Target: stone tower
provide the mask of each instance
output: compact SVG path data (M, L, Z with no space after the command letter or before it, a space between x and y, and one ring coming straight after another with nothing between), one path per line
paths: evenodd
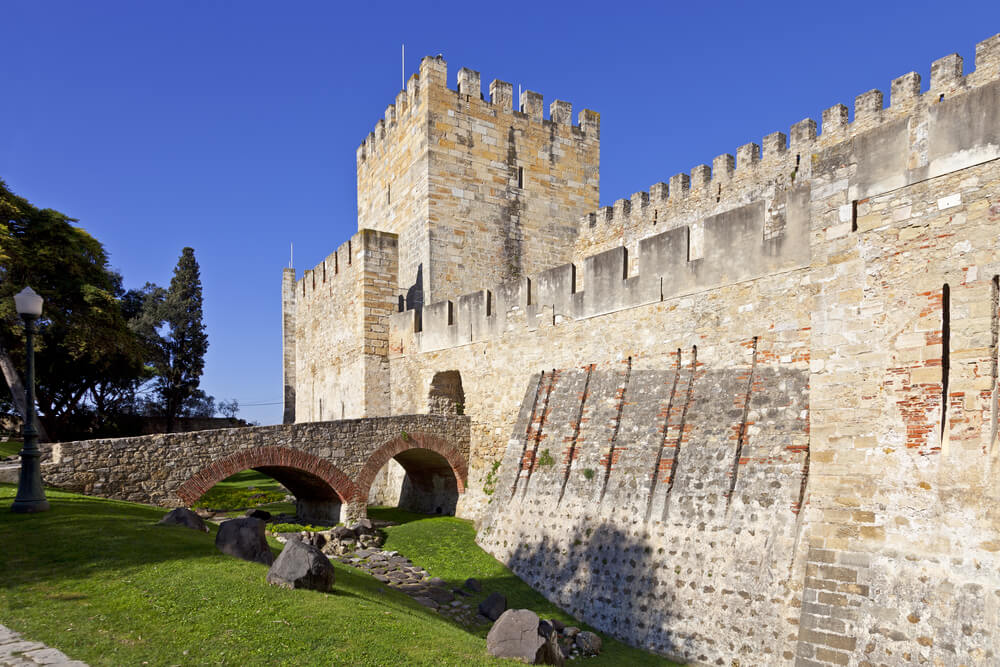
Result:
M599 113L587 110L580 112L577 125L573 125L571 103L555 100L550 106L550 119L543 119L543 96L527 90L521 94L519 110L512 109L513 85L493 80L488 101L481 93L480 73L464 68L458 71L456 90L447 88L447 64L441 57L424 57L418 75L414 75L357 151L358 228L392 232L399 236L399 287L408 308L440 301L570 261L581 215L599 206Z

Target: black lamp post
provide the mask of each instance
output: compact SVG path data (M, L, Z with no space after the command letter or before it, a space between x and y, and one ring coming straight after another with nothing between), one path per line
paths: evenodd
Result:
M49 510L49 504L45 497L40 468L40 452L37 445L37 433L34 426L35 416L35 395L33 339L35 320L41 315L43 299L28 286L14 297L17 311L24 320L26 333L26 411L23 428L24 443L20 453L21 465L17 494L11 510L18 513L33 513Z

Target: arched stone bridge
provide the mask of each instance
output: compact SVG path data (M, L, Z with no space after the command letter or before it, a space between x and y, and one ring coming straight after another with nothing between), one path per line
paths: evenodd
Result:
M170 507L189 506L218 482L239 471L252 468L279 480L296 498L301 519L339 521L343 504L348 521L365 516L369 488L380 469L393 458L405 468L411 496L416 496L426 510L453 513L458 494L464 493L467 476L470 426L468 417L449 415L412 415L404 416L229 429L59 443L47 447L42 476L47 485L98 496Z

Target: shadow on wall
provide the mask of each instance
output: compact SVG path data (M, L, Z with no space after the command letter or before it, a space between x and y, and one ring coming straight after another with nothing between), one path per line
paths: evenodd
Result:
M465 413L465 396L463 388L461 375L458 370L449 370L436 373L432 379L428 395L428 410L430 414L455 415L461 415Z
M683 662L681 657L696 654L695 638L675 636L669 628L684 618L673 592L659 582L656 575L664 560L644 540L631 536L609 523L591 527L578 523L565 540L553 540L546 536L534 543L521 542L513 552L507 564L514 573L526 581L545 582L534 587L548 599L575 616L626 643ZM565 558L553 558L551 554L566 550Z

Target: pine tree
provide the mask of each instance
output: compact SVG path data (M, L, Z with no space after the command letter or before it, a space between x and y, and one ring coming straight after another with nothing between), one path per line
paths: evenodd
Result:
M209 346L203 323L203 301L199 267L192 248L186 247L182 251L165 297L161 305L166 334L161 340L157 371L156 389L166 421L167 432L171 432L176 418L187 413L192 404L198 402L205 394L199 390L200 378L204 368L204 356Z

